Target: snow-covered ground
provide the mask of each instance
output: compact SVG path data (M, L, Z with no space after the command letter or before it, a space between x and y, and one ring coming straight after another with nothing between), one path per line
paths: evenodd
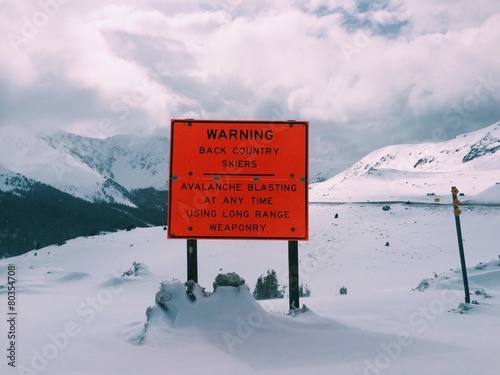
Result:
M309 310L294 316L287 316L288 299L255 302L251 294L258 277L269 269L275 269L282 284L287 284L287 243L282 241L198 241L199 285L207 289L194 288L195 301L189 300L183 284L186 280L186 240L167 240L163 228L148 228L72 240L63 245L43 248L18 257L0 260L1 349L0 366L2 374L277 374L498 374L500 363L498 348L500 344L500 206L463 206L461 219L471 296L477 303L469 310L459 306L464 300L454 216L451 205L390 204L390 210L382 210L383 204L318 204L310 204L310 241L299 243L300 279L311 289L312 297L300 299ZM9 340L7 277L9 264L14 266L16 282L15 368L8 366ZM215 276L235 271L247 281L240 287L219 287L212 293ZM162 292L158 294L162 307L154 303L161 284ZM339 295L340 287L347 287L347 295Z

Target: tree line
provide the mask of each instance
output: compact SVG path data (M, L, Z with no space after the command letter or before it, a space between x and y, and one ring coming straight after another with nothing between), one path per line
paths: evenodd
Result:
M5 192L0 192L0 257L7 257L19 255L31 250L55 244L60 244L67 240L81 236L90 236L106 232L120 230L135 227L166 225L166 213L167 191L158 191L152 188L137 190L130 192L130 198L137 208L115 203L92 203L63 192L50 186L38 182L30 185L28 190L16 190Z

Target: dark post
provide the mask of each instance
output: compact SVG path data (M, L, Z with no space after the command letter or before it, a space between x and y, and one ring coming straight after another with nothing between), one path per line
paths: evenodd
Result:
M187 243L187 281L191 280L198 283L198 275L197 252L197 240L189 240L188 238Z
M298 241L288 241L288 252L289 274L289 302L290 310L296 309L300 308L299 301L299 275L298 252Z
M465 296L465 303L470 303L470 297L466 265L464 252L462 235L461 231L460 218L461 211L458 206L462 203L457 199L458 190L454 185L452 188L452 194L454 209L456 226L460 257L462 274L464 286Z

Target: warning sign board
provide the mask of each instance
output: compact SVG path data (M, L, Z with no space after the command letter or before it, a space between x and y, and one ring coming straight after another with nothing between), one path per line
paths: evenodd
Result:
M172 119L171 123L169 192L167 225L169 238L198 239L271 239L308 240L308 121L240 121L182 120Z

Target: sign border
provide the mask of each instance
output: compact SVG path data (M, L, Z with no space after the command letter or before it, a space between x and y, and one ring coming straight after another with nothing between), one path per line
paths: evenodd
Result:
M307 241L309 238L309 173L309 122L300 120L214 120L192 119L171 119L170 138L170 148L168 192L167 223L167 237L170 239L186 239L190 240L195 239L230 240L292 240ZM304 125L306 129L304 143L305 141L305 179L304 184L306 184L304 191L305 209L305 236L257 236L253 237L243 236L228 236L220 235L208 236L184 235L178 236L171 234L170 229L169 222L172 216L172 189L173 163L172 163L174 151L174 129L175 123L183 123L190 122L194 124L199 123L226 124L233 124L237 125L252 124L271 125L276 124L280 125L299 124Z

